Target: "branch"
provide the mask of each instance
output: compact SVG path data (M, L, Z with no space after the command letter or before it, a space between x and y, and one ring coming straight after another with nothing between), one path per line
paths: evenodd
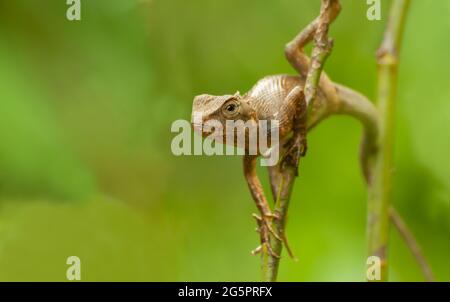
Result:
M397 74L398 54L404 29L406 13L409 5L410 0L395 0L392 4L389 20L382 44L377 53L378 71L378 106L380 117L379 148L372 158L373 165L370 167L367 229L368 233L368 256L378 256L381 261L381 281L388 281L387 251L389 234L389 210L391 202L393 159L394 129L394 104L396 95L397 83Z
M340 10L339 0L322 0L321 11L318 20L318 26L314 38L314 47L312 51L311 60L305 84L305 94L306 102L310 110L312 109L316 98L320 79L324 65L333 47L333 41L328 36L329 25L333 22Z
M321 12L318 19L319 25L314 37L315 45L305 85L305 95L308 106L308 130L310 130L322 120L331 115L342 114L351 116L359 120L365 129L361 149L361 163L364 175L369 187L369 195L374 197L375 185L378 180L374 168L379 162L383 150L379 149L381 127L386 120L381 118L378 110L371 101L361 94L347 87L331 82L325 74L321 77L324 64L332 49L333 43L327 36L330 23L338 16L340 8L338 0L322 0ZM273 197L276 201L275 208L281 219L274 222L276 231L282 235L289 254L293 257L285 237L285 228L289 203L297 168L291 166L281 167L277 166L269 170L270 181ZM397 52L401 39L405 14L409 0L396 0L388 27L383 44L378 53L379 59L383 58L380 65L390 67L392 74L396 75ZM387 213L419 264L427 281L434 281L433 275L417 241L393 207L387 202L387 210L383 207L383 216ZM369 214L368 224L369 248L369 255L380 255L383 264L382 279L386 276L386 264L385 249L377 250L373 253L373 240L377 227L386 226L386 221L383 225L379 220L373 218L380 216L375 215L373 199L369 198L368 210ZM262 265L263 281L276 281L279 263L279 259L271 256L267 253L262 253ZM337 99L329 100L325 102L315 102L320 80L326 82L325 87L334 87ZM280 255L282 250L282 242L271 237L272 247L276 254ZM384 146L392 146L391 142Z
M316 117L322 117L327 113L323 112L312 112L313 105L317 95L318 86L324 64L330 53L333 45L332 40L328 38L328 30L330 25L334 20L339 12L340 5L338 0L322 0L321 9L318 21L318 27L315 33L314 40L314 47L312 52L312 56L305 85L305 96L308 107L308 114L311 113L308 117L310 121ZM281 167L277 165L275 169L271 169L270 174L273 195L276 202L275 210L279 215L280 219L274 222L275 229L278 234L282 234L284 241L289 253L292 254L287 243L284 230L286 222L291 192L294 185L298 167L288 165ZM263 252L261 265L264 281L276 281L280 259L267 253ZM281 255L283 242L281 242L272 236L271 241L272 248L276 254Z
M277 233L281 235L284 241L282 242L271 236L271 243L273 251L280 256L281 254L283 242L287 248L287 250L291 257L295 258L292 253L286 240L285 227L287 219L288 210L291 194L295 181L297 168L289 165L282 168L279 164L269 170L270 181L272 188L273 197L276 202L274 212L278 214L280 218L274 221L274 227ZM279 263L280 259L271 255L270 253L262 253L261 264L263 281L275 282L277 278Z

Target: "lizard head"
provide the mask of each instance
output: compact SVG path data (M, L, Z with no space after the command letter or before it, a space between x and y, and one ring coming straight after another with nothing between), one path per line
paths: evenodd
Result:
M220 124L224 129L223 133L226 133L226 121L232 120L234 121L241 120L245 122L251 119L256 119L256 114L246 98L242 96L241 97L238 91L235 95L227 95L217 96L205 94L199 95L194 98L192 112L192 118L191 122L194 130L200 133L204 136L208 136L213 131L209 128L202 127L207 123L213 121Z

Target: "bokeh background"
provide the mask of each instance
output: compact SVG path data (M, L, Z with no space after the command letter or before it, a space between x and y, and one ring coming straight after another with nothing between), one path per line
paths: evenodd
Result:
M221 94L247 91L261 76L294 72L283 57L283 46L318 13L319 1L301 0L262 1L258 0L82 0L82 21L66 21L66 1L18 0L0 0L0 281L66 281L66 257L74 255L81 257L82 281L259 281L259 259L248 253L259 244L251 213L256 210L243 178L240 157L173 156L171 152L171 123L177 119L189 119L193 96L202 93ZM396 120L395 204L418 238L438 280L450 281L450 81L450 2L446 0L413 0L402 50ZM294 189L287 231L292 246L300 261L294 262L284 255L278 276L281 281L363 281L365 277L366 237L366 191L358 166L358 151L361 129L357 121L344 117L332 117L309 134L309 154L301 163L301 176ZM376 70L374 55L385 25L389 1L382 0L382 21L369 22L366 18L366 1L342 0L343 11L331 31L336 46L325 68L333 79L361 91L371 98L375 96ZM392 229L390 249L390 278L396 281L422 281L420 270L396 231ZM265 171L261 170L266 188Z

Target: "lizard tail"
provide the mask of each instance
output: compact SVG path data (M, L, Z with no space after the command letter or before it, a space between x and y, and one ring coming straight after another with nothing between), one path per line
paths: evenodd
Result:
M352 116L358 119L363 124L364 132L360 150L360 162L364 176L367 182L370 183L370 168L373 162L374 157L377 151L377 139L379 126L378 111L374 104L365 96L343 85L335 84L337 94L339 100L337 112L339 114L343 114Z
M370 172L377 149L377 140L379 125L378 112L374 104L365 96L343 85L335 84L336 91L339 99L339 104L336 114L343 114L352 116L356 118L363 124L364 130L363 138L360 151L360 160L363 174L367 183L371 183L371 176ZM435 280L430 267L424 256L421 248L418 242L398 212L391 205L389 213L391 221L402 237L418 263L427 281L433 281Z

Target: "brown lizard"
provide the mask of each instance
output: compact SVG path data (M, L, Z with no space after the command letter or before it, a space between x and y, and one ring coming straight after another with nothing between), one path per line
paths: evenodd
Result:
M216 96L205 94L196 96L193 103L193 114L201 114L202 120L202 125L194 125L194 129L201 130L204 137L212 133L200 127L209 120L216 120L220 122L225 130L222 139L224 140L227 132L226 127L226 120L241 120L245 122L252 120L256 122L262 120L271 121L276 119L279 123L279 140L283 145L285 151L281 163L288 163L298 166L299 158L305 155L307 147L306 136L308 128L312 128L320 119L345 107L348 96L354 96L362 98L364 102L368 102L367 106L371 108L370 102L355 92L331 82L325 73L322 76L319 89L312 111L321 111L320 114L312 114L318 118L307 119L307 106L303 91L309 66L309 59L303 51L303 47L311 40L317 28L318 21L314 21L291 42L285 48L286 57L293 67L299 72L299 76L281 75L267 76L256 83L250 91L243 95L238 94L230 95ZM248 145L244 145L246 152L243 159L244 165L244 174L252 196L261 215L253 214L258 223L261 240L261 246L253 251L255 253L261 250L261 247L265 245L270 253L275 257L269 242L269 233L281 241L284 234L276 234L272 228L272 219L278 219L277 215L272 212L256 172L256 165L257 157L262 154L259 149L255 155L248 154ZM272 169L277 167L268 167Z
M238 94L221 96L201 95L195 98L193 106L193 113L202 115L202 125L211 120L218 120L223 126L223 141L227 132L226 120L240 120L245 122L252 121L257 122L263 120L268 121L279 120L279 137L281 142L292 134L291 138L287 141L289 151L287 156L281 160L285 161L290 160L296 165L299 159L306 151L306 133L307 129L306 116L306 104L303 91L304 80L300 77L285 75L267 76L259 81L249 92L242 96ZM260 214L253 216L257 219L261 236L261 245L266 245L268 250L274 254L269 244L269 233L281 241L281 234L276 234L272 228L272 219L279 218L272 211L265 197L262 186L256 173L256 166L257 158L262 152L258 149L257 154L251 155L248 151L249 147L247 139L245 147L244 164L244 172L249 188ZM207 137L211 132L202 130L202 134ZM199 125L193 125L196 130ZM258 247L254 252L259 251Z
M376 136L378 117L377 109L366 97L351 89L331 81L323 71L319 84L319 89L313 104L307 104L303 92L310 63L309 57L304 53L303 49L313 38L318 26L317 18L284 47L286 58L299 74L298 76L284 75L267 76L259 81L244 95L239 94L218 96L205 94L194 97L192 114L201 114L201 125L193 124L194 130L200 130L203 136L208 136L212 133L201 127L210 120L218 120L225 130L222 139L226 139L226 120L258 121L263 120L279 120L279 141L284 150L280 165L268 167L270 176L272 169L279 169L285 162L297 167L301 156L305 155L307 147L306 138L307 131L314 127L319 121L332 114L345 114L350 115L360 120L365 128L364 137L361 148L361 160L366 181L370 181L368 157L377 147L370 143L377 140L367 138ZM258 148L257 154L248 154L248 145L244 144L245 154L243 158L244 168L244 174L252 196L261 215L254 214L258 224L261 244L253 253L260 252L264 246L273 257L280 257L272 251L269 238L271 233L276 239L283 241L289 251L284 234L277 234L272 228L272 220L280 217L273 213L265 196L261 183L256 172L256 158L262 154ZM391 218L402 235L409 232L397 226L404 224L396 211L391 207ZM419 245L415 242L408 244L412 250ZM273 196L276 185L271 178L271 185ZM340 8L336 6L334 13L338 13Z

